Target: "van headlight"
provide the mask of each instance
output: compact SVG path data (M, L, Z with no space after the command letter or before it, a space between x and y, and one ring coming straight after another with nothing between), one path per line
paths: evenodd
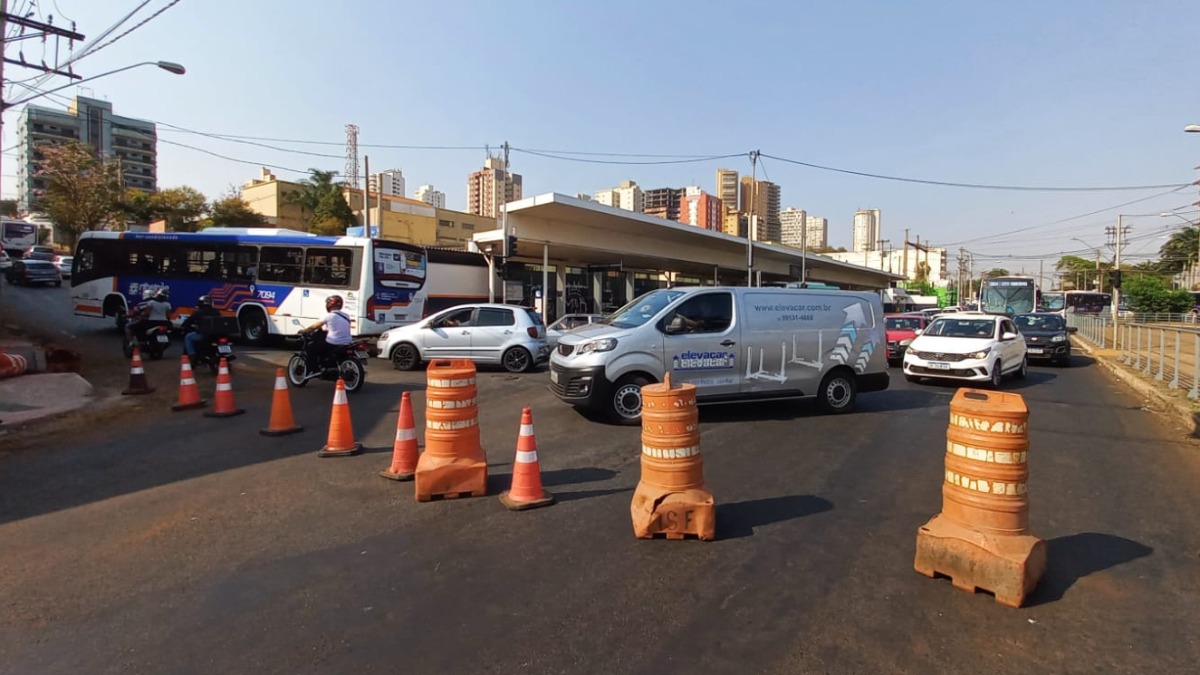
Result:
M973 359L982 359L986 358L990 351L990 347L973 353L967 354L967 356Z
M913 338L908 338L910 339L906 339L899 341L899 345L903 347L908 347L913 342Z
M1067 339L1067 335L1063 334L1054 335L1051 339L1051 342L1056 343L1065 342Z
M604 352L613 350L617 345L617 338L603 338L605 339L596 340L583 343L579 346L576 353L581 355L593 352Z

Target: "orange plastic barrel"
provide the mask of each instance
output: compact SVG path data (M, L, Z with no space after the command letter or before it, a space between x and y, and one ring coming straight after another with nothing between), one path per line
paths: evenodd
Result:
M427 370L425 450L419 458L414 478L415 497L418 501L469 496L483 496L486 492L486 455L481 445L478 417L476 370L472 361L461 359L443 359L430 362Z
M693 536L702 540L712 540L715 535L715 507L713 497L704 479L695 385L689 384L673 385L668 374L663 383L646 385L642 389L642 431L641 476L631 503L631 514L635 536L643 539L662 535L673 540Z
M1019 394L961 388L951 401L945 460L945 479L943 483L943 514L946 518L983 532L1005 535L1025 534L1029 530L1028 469L1028 408Z

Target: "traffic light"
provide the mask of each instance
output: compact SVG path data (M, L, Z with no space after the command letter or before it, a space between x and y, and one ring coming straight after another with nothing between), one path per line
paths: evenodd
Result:
M508 235L507 239L506 254L509 257L515 256L517 253L517 239L516 235Z
M1121 285L1122 274L1121 270L1111 270L1109 273L1109 278L1110 286L1114 289L1120 289Z

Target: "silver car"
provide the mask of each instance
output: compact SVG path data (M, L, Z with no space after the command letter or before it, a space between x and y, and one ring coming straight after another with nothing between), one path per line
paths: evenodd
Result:
M559 338L562 334L579 327L589 325L595 323L604 317L600 314L567 314L548 326L546 330L546 338L551 350L556 346Z
M377 343L379 357L390 359L396 369L415 370L425 361L444 358L463 358L482 364L497 364L512 372L524 372L549 359L550 351L546 338L546 330L538 313L526 307L486 303L452 307L411 325L388 330L380 336Z

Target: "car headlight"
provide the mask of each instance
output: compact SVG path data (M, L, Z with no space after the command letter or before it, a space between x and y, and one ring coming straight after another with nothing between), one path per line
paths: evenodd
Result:
M1061 342L1065 342L1067 339L1067 335L1063 334L1054 335L1051 339L1051 342L1057 343Z
M899 341L899 345L903 347L909 346L913 341L912 337L908 339L906 339Z
M984 359L990 353L990 348L985 348L985 349L972 353L967 354L968 357L975 359Z
M378 341L386 341L389 336L389 332L385 331L378 337Z
M593 352L604 352L613 350L617 345L617 338L603 338L605 339L596 340L583 343L579 346L576 353L581 355Z

